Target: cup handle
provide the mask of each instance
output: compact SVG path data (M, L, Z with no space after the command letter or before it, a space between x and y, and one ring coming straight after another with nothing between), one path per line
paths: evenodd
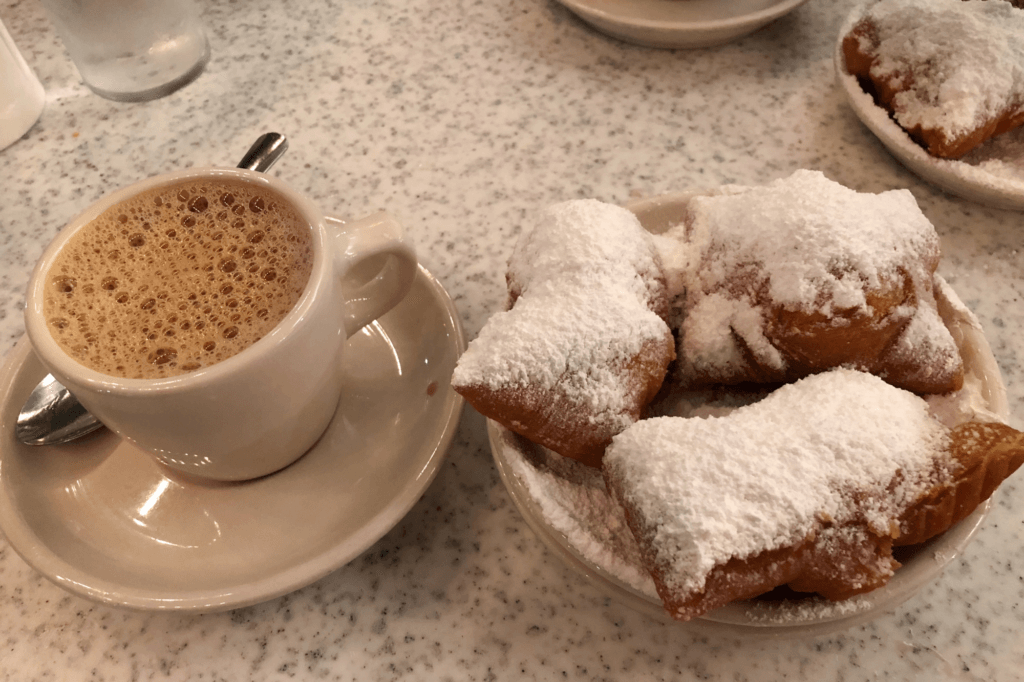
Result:
M342 290L345 302L344 324L346 336L350 337L364 326L383 315L400 302L409 291L417 273L417 260L414 250L404 239L402 226L384 210L354 221L346 221L326 216L325 222L336 243L335 258L342 281Z

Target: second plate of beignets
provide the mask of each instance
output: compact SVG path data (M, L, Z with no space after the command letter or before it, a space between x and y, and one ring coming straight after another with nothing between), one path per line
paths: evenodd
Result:
M666 266L670 280L680 280L685 294L678 352L678 375L683 385L692 387L719 384L787 382L837 366L847 366L877 374L896 386L923 393L955 391L962 383L962 363L953 340L936 311L933 289L940 248L935 230L906 189L865 195L831 181L819 172L802 170L762 187L727 186L690 200L685 220L662 237L680 244L677 261Z
M853 26L844 28L842 47L846 68L911 137L934 157L958 159L990 138L1024 124L1024 11L1002 0L883 0L865 4Z
M924 400L868 374L839 368L782 387L761 401L718 418L663 418L641 421L615 437L604 458L604 476L610 492L619 501L667 610L677 619L688 620L734 600L752 597L782 585L841 600L885 584L899 565L890 553L894 542L920 542L940 532L971 511L1024 460L1024 437L1000 424L968 424L949 429L934 418ZM946 497L956 512L928 515Z

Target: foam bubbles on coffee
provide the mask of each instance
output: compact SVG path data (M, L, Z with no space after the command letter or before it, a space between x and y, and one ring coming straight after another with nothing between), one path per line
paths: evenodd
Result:
M268 189L227 181L196 180L145 192L109 209L82 229L66 244L48 273L44 309L50 333L65 351L82 364L102 373L127 378L162 378L194 371L231 357L268 334L295 305L307 283L312 265L312 236L308 226L288 202Z

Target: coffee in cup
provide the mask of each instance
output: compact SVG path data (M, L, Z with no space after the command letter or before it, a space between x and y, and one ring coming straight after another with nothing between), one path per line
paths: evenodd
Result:
M190 181L152 189L109 208L76 233L61 250L47 274L44 307L49 332L66 353L85 366L102 373L125 378L156 379L194 371L231 357L261 339L283 319L300 297L309 278L312 261L312 240L309 228L294 208L268 188L225 181Z

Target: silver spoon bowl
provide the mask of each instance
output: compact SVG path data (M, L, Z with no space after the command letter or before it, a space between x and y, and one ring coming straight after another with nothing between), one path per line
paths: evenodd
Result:
M18 416L15 429L15 436L20 442L30 445L55 445L69 442L101 428L103 424L85 409L69 391L49 373L32 391ZM284 153L288 146L286 138L278 133L267 133L258 138L245 155L237 167L265 173Z

